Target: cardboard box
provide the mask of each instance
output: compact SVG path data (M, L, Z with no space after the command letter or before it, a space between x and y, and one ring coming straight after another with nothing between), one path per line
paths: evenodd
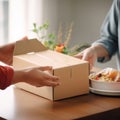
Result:
M71 97L85 94L89 93L89 82L88 78L89 72L89 65L87 61L83 61L68 55L67 55L53 51L46 48L45 48L41 42L35 39L31 39L33 40L24 41L20 41L16 42L16 44L14 52L13 63L13 67L17 70L22 69L27 67L36 66L44 66L48 65L53 66L53 69L52 74L59 76L61 84L60 86L54 87L38 87L38 88L28 84L24 83L17 83L16 86L30 92L41 96L51 100L58 100Z

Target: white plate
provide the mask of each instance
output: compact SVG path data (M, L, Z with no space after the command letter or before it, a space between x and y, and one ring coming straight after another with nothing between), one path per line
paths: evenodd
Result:
M89 87L90 91L93 93L101 95L114 96L120 96L120 91L115 91L103 90L95 89L91 87Z

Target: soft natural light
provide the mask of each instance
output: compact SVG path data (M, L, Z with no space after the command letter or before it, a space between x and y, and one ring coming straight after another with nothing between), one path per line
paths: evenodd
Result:
M9 3L9 37L11 41L15 39L16 40L18 39L26 33L26 23L27 15L26 11L27 7L25 3L27 1L25 0L19 0L21 1L15 0L10 0Z
M0 45L3 41L3 37L4 39L3 34L4 36L3 29L3 6L1 2L0 3L0 16L1 14L0 21L0 34L1 32L0 40L1 38Z
M41 23L42 19L42 4L43 0L10 0L9 3L9 40L12 41L17 40L27 35L27 36L31 36L32 34L31 29L33 28L33 24L34 22Z

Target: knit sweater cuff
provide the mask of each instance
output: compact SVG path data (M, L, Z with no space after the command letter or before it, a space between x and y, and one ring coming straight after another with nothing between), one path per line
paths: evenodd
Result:
M13 78L14 72L13 68L9 66L0 66L0 89L4 90L5 89L12 84L11 83L11 82Z

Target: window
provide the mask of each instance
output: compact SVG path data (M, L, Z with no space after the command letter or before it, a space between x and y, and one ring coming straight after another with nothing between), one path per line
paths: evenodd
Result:
M0 45L4 44L4 43L8 42L8 0L0 0Z

